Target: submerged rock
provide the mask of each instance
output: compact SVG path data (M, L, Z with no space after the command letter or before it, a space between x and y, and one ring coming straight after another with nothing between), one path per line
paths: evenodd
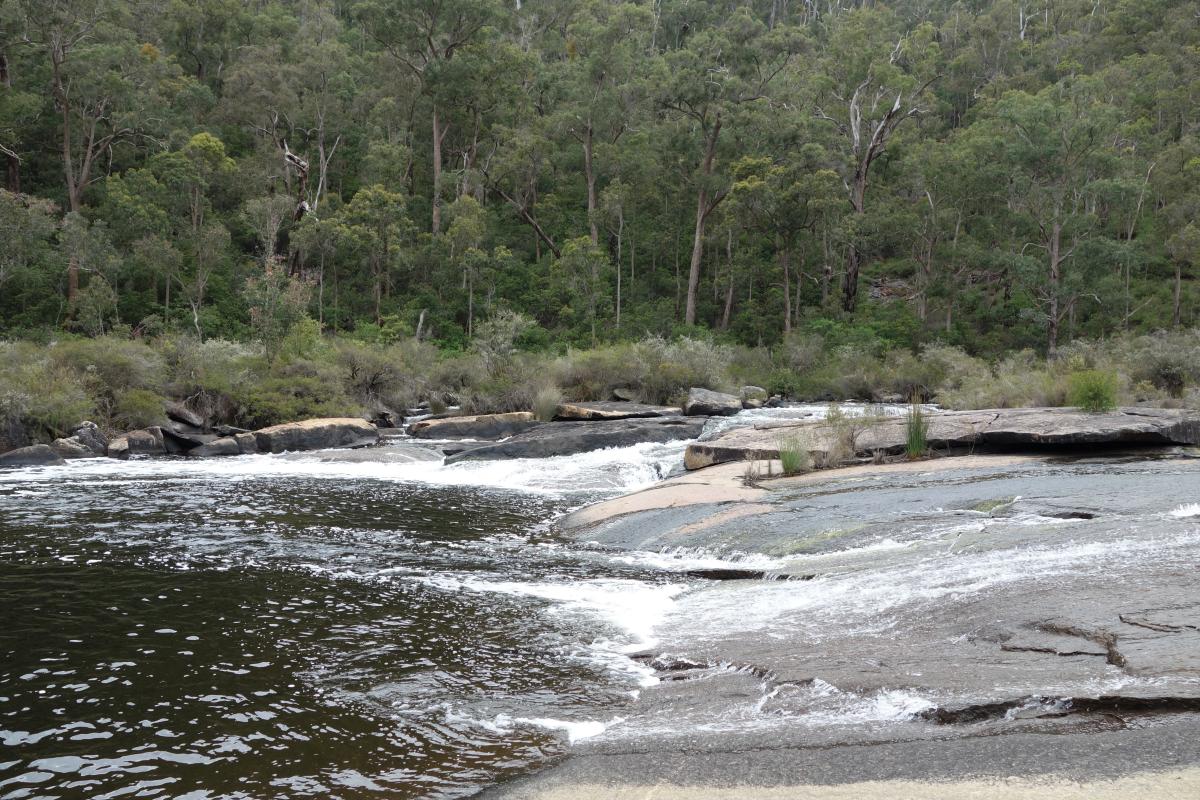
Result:
M742 410L742 400L737 396L700 388L691 388L683 408L683 413L688 416L734 416Z
M267 427L254 432L257 448L260 452L271 453L344 447L360 447L378 443L380 436L376 427L361 418L318 418Z
M688 419L680 417L667 417L583 422L563 422L549 423L499 443L473 448L446 458L447 464L465 460L482 460L549 457L575 454L613 447L625 447L648 442L661 443L675 440L696 438L702 433L705 421L701 419Z
M427 439L470 438L483 439L497 439L515 435L532 429L542 424L536 420L532 412L511 412L500 414L448 417L439 419L427 419L413 423L409 428L409 433L412 437Z
M60 465L66 463L51 447L44 444L39 444L11 450L0 455L0 467L15 467Z
M554 416L555 421L584 421L613 420L675 416L681 412L679 408L616 401L616 402L563 403L559 405Z

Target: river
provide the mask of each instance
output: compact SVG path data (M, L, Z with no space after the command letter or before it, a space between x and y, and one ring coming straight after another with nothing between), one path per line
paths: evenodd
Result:
M852 696L824 683L767 685L762 676L722 661L722 650L737 633L805 620L801 630L810 646L825 636L896 624L888 594L916 564L940 566L945 543L984 564L966 576L929 570L910 582L926 615L935 599L986 591L1005 567L986 547L964 548L985 525L965 511L864 532L844 546L856 553L854 568L830 567L831 581L740 581L720 587L685 572L726 567L787 570L828 557L818 552L745 556L722 549L644 552L577 544L556 534L551 521L580 505L651 485L680 467L684 443L642 446L539 461L412 463L387 457L414 445L397 441L360 457L329 452L215 459L99 460L0 472L0 798L452 798L531 771L579 744L619 736L663 736L679 725L715 730L804 718L807 729L831 730L909 722L940 699L899 688ZM669 668L630 656L655 649L664 636L672 646L710 655L697 678L730 687L714 700L660 693L649 705L643 696ZM1113 551L1131 564L1148 552L1165 553L1171 568L1194 567L1192 509L1184 506L1173 516L1161 516L1163 548ZM1032 545L1033 557L1011 567L1012 575L1060 574L1078 555L1040 559ZM1023 512L1004 524L1024 532L1082 524ZM863 571L872 569L890 581L873 597ZM904 562L878 560L889 549L907 553Z

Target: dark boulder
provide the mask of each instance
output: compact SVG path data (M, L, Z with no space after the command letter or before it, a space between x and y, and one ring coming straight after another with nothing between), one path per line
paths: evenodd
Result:
M161 427L164 448L168 454L187 454L194 449L210 443L219 437L214 435L188 431L181 431L173 427Z
M235 438L231 437L220 437L209 443L194 448L188 452L188 455L199 457L222 456L230 456L242 454L239 444Z
M98 455L105 455L108 444L108 439L95 423L88 421L82 421L70 429L70 438L75 439L86 446Z
M668 417L601 421L548 423L499 443L473 448L446 458L447 464L465 460L492 460L522 458L535 458L570 455L613 447L625 447L648 442L660 443L697 437L703 432L705 420Z
M376 427L361 418L319 418L271 426L254 432L258 451L266 453L275 453L345 447L357 447L375 444L379 441L380 436Z
M108 440L95 424L89 421L84 421L71 428L69 436L57 439L51 444L51 448L61 457L65 459L96 457L107 455Z
M700 388L692 388L689 393L682 412L688 416L733 416L742 410L742 401L739 397L732 395Z
M413 423L409 428L409 433L412 437L427 439L450 439L461 438L484 439L500 439L528 431L541 425L531 412L513 412L501 414L445 417L440 419L430 418Z
M11 450L0 455L0 467L17 467L61 465L66 463L51 447L44 444L39 444Z
M213 432L217 435L222 437L229 436L235 436L239 434L252 433L250 430L229 425L221 425L213 426Z
M206 420L199 414L189 409L181 403L170 402L165 405L165 412L169 420L182 424L199 431L205 430L207 425Z

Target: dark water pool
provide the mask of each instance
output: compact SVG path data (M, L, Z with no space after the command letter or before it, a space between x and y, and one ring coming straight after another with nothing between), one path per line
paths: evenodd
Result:
M148 798L454 797L531 768L562 751L568 738L611 717L639 686L637 670L617 664L616 647L628 633L568 605L553 605L554 586L587 585L617 597L656 577L570 550L544 531L543 522L578 501L466 487L448 488L354 476L329 479L306 473L291 474L162 461L9 473L0 486L0 798ZM533 584L551 591L520 591Z

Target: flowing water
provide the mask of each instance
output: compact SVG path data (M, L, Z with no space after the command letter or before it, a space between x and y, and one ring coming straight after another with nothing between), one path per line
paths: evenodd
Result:
M397 444L368 451L250 456L222 459L94 460L0 474L0 798L450 798L534 769L579 742L662 731L672 717L692 725L797 715L818 696L823 723L843 725L854 716L908 720L931 701L908 693L836 698L834 686L769 687L754 676L747 701L681 709L668 698L646 707L646 691L664 675L635 653L656 652L660 638L701 651L724 632L780 625L787 616L805 613L807 640L819 643L821 626L877 619L890 600L865 592L863 569L883 570L895 586L904 582L905 564L842 565L828 582L739 581L722 588L685 572L726 567L785 570L816 554L742 556L714 546L710 551L623 552L576 545L553 531L551 520L585 503L651 485L680 466L684 442L533 461L465 462L447 467L436 461L410 459L412 444ZM929 521L846 545L857 553L941 547L957 517L932 532ZM914 584L921 600L978 590L965 577L932 572ZM1200 507L1180 505L1165 522L1171 536L1192 536ZM739 424L776 416L819 413L819 408L741 416ZM714 656L708 673L738 674Z

